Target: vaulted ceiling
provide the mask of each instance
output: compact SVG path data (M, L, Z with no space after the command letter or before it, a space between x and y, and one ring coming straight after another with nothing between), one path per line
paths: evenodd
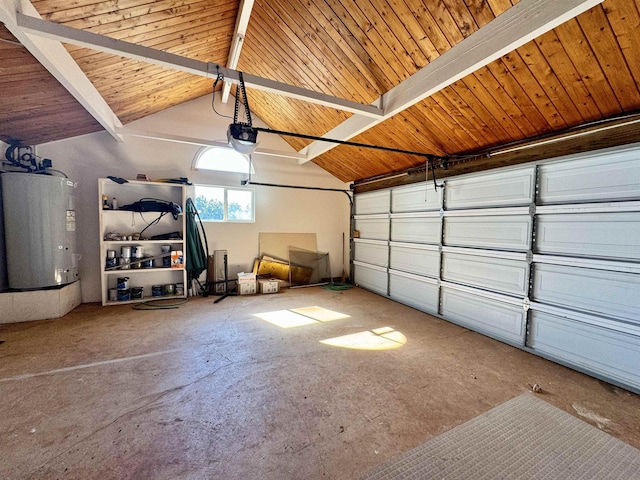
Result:
M365 0L217 1L83 0L32 0L33 10L20 6L22 14L48 21L40 32L16 19L18 0L0 0L0 40L0 140L17 140L32 145L105 129L118 133L120 126L211 92L213 79L184 66L191 60L244 72L258 79L256 84L247 81L251 111L273 129L450 157L489 151L614 119L631 118L640 111L640 2L636 0L567 0L551 2L546 0ZM343 181L360 180L424 165L425 157L283 136L297 151ZM63 42L77 73L59 64L60 32L46 25L62 25L101 36ZM590 147L640 140L640 132L635 125L622 135L600 134L600 141L582 142ZM96 39L115 39L150 48L135 56L118 44L110 48L89 44ZM175 55L166 62L148 62L144 52L167 52ZM230 61L231 50L240 47L239 57ZM280 82L266 89L264 79ZM331 101L348 100L347 108Z

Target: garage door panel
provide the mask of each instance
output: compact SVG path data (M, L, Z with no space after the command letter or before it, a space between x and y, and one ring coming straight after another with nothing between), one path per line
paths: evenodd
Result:
M636 149L621 152L592 155L586 158L546 164L539 167L539 181L540 185L538 196L540 203L544 205L556 203L580 203L587 202L625 200L638 197L640 190L640 153Z
M447 319L476 331L507 342L524 346L525 330L525 313L523 308L516 305L501 302L492 298L481 297L481 292L477 295L459 291L446 286L441 286L441 315Z
M616 318L640 325L640 275L636 274L583 268L576 268L558 265L536 264L534 267L533 300L538 302L567 307L612 318Z
M355 204L355 215L388 213L390 205L390 190L381 190L379 191L357 194Z
M544 312L532 311L530 325L531 332L528 344L533 350L571 364L578 368L587 370L608 378L616 382L634 387L636 391L640 388L640 337L627 334L553 315Z
M572 255L584 257L599 258L640 259L640 212L627 212L617 213L580 214L559 214L541 215L537 217L537 227L536 252L561 255Z
M441 179L445 186L436 193L426 182L387 189L390 210L380 226L363 224L364 238L388 241L388 266L381 261L383 253L372 254L356 246L355 259L387 266L388 270L370 272L358 266L355 277L363 280L365 288L382 293L396 300L494 338L640 392L640 210L640 143L631 146L569 156L531 164ZM375 207L368 207L369 217L380 216L383 200Z
M359 231L360 238L366 239L383 240L388 240L389 234L389 217L375 217L371 218L365 217L355 218L355 229Z
M474 286L503 293L522 296L526 295L528 290L529 264L525 261L521 261L452 253L443 253L442 279L444 280Z
M410 246L394 244L392 243L390 247L390 267L396 270L437 278L440 273L440 254L438 248L434 246L428 249L417 246Z
M390 297L395 300L418 309L427 313L438 314L439 296L439 285L434 281L429 282L427 279L391 271L389 281Z
M414 186L398 188L391 191L392 213L409 212L432 211L440 210L441 202L440 196L443 189L435 191L430 184L422 183Z
M364 288L385 296L387 295L388 281L387 269L373 265L369 265L359 262L354 262L354 278L355 284Z
M400 217L402 218L392 217L391 222L391 240L398 242L406 242L428 244L439 244L441 240L442 224L440 217L435 216L433 217Z
M530 250L531 238L532 220L530 216L520 215L512 216L451 217L446 217L444 225L444 245L461 246L513 251L526 251Z
M386 242L361 240L355 239L354 242L354 259L361 262L375 265L385 267L388 265L389 248Z
M447 180L445 185L445 204L447 209L484 208L507 206L529 205L533 202L535 185L535 167L528 167L523 169L516 169L498 172L484 173L456 179Z

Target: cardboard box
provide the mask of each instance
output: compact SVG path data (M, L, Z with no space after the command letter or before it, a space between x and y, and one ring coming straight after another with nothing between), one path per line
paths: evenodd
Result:
M171 267L174 268L183 268L184 264L183 256L183 252L178 250L176 251L171 251Z
M250 282L248 283L238 283L237 288L238 286L237 290L239 295L245 295L256 294L257 290L256 289L256 282Z
M254 273L247 273L241 272L237 274L237 282L238 284L247 283L253 283L255 284L257 279L257 275Z
M261 294L277 293L279 290L279 284L278 280L272 279L262 279L258 281L259 285L259 290Z

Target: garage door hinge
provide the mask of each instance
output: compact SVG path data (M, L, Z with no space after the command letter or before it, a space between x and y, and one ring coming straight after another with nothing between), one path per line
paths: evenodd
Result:
M530 306L530 301L528 297L525 297L523 300L523 308L525 312L529 312L527 311L529 310L531 305Z

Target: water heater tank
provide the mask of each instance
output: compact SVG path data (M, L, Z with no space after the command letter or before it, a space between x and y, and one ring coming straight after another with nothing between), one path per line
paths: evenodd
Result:
M74 190L74 183L66 178L30 173L9 172L1 174L5 230L6 254L9 289L36 289L67 284L78 279Z

